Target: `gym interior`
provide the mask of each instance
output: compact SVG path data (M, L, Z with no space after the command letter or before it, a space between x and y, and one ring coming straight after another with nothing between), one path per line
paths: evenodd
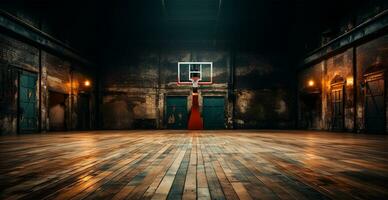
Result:
M388 199L388 96L385 92L388 85L388 0L343 1L325 0L239 0L132 0L92 1L2 0L0 7L0 199Z

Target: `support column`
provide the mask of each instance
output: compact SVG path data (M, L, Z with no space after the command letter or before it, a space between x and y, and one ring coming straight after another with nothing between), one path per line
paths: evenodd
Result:
M358 84L357 77L357 52L356 47L353 47L352 66L353 64L353 111L353 132L356 133L357 131L357 89L358 87L357 82Z

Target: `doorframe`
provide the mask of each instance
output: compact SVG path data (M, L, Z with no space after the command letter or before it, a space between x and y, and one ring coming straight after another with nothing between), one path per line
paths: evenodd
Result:
M224 95L214 94L215 95L209 94L207 94L202 96L202 104L201 113L202 119L204 119L203 112L205 106L204 105L204 99L208 97L210 97L223 98L224 100L224 109L223 107L224 115L224 125L227 125L228 123L227 114L226 110L227 112L227 107L228 97ZM205 121L204 124L204 130L206 130L205 127ZM224 129L227 129L225 126Z
M330 104L332 115L332 119L331 120L333 121L335 117L332 93L336 91L342 91L341 97L342 99L341 103L342 105L342 110L341 108L342 116L342 121L341 125L342 127L336 131L342 131L345 130L345 96L346 98L345 91L346 93L345 86L345 81L340 81L342 82L336 82L331 84L330 87ZM330 126L331 131L335 131L333 123L331 123L331 128Z
M20 87L21 87L20 80L20 75L24 72L25 72L36 75L37 79L37 84L39 80L39 73L35 71L31 70L25 69L21 67L13 65L11 65L17 72L17 95L16 99L17 103L17 134L21 134L30 133L30 132L22 132L20 128ZM31 132L32 133L36 133L39 132L39 125L41 122L41 118L39 118L39 115L40 114L36 113L37 114L37 128L36 130ZM42 112L39 110L39 101L41 101L41 99L36 98L37 102L36 109L38 110L37 112ZM37 92L41 93L41 91L38 91L38 87L40 86L37 85L37 87L36 92ZM36 93L34 94L37 95Z
M47 131L52 131L51 129L50 122L50 97L51 93L55 93L59 94L64 95L65 99L65 103L66 103L66 99L69 98L69 94L54 90L50 89L48 89L47 92L47 117L49 121L48 124L47 128L46 126ZM68 115L70 115L70 114L67 107L65 105L64 116L64 130L62 131L68 131L68 123L67 118L68 120Z
M384 126L383 133L387 133L387 129L386 114L387 116L386 109L386 75L385 70L380 70L378 71L373 72L365 74L364 73L364 78L363 83L365 88L363 92L364 97L363 110L363 117L364 129L367 134L368 132L368 130L366 124L366 117L367 119L366 111L367 105L366 107L367 101L366 102L367 97L367 86L368 82L374 81L377 80L382 80L384 81L383 88L384 89L383 94L383 116Z
M165 94L164 96L164 100L163 117L163 127L164 125L165 129L169 129L168 128L167 120L168 122L167 115L167 98L170 97L186 97L186 107L187 117L189 117L189 111L188 109L189 99L188 99L190 95L182 94L170 94L172 95ZM188 118L187 121L188 123Z

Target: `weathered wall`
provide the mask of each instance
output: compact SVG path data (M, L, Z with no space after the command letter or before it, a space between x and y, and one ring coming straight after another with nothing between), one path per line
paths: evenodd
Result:
M180 61L213 61L213 80L215 84L211 86L204 86L201 92L205 95L211 95L218 94L226 96L227 91L226 80L228 80L228 53L220 51L199 51L177 50L166 50L162 52L153 50L142 50L144 51L129 52L116 62L110 64L110 66L105 68L102 78L102 86L103 90L102 99L102 108L103 128L108 129L150 128L164 128L164 109L165 105L164 103L166 96L189 96L192 87L176 85L177 77L177 63Z
M298 127L302 128L313 129L321 129L324 125L326 115L322 115L322 107L326 110L326 106L321 99L324 95L322 93L323 81L322 81L324 70L324 61L314 65L313 66L302 71L298 75L298 106L299 110L298 115ZM308 85L311 81L314 85Z
M28 71L37 75L38 79L36 83L36 93L37 103L36 107L37 111L36 115L37 121L37 127L42 131L50 130L49 123L50 118L48 109L49 105L49 91L53 91L65 94L71 94L72 99L67 100L66 110L67 116L67 130L76 128L78 123L77 114L80 109L77 104L77 100L79 93L91 93L90 101L91 119L93 125L95 120L93 115L95 115L94 92L95 74L90 68L86 70L84 66L57 53L52 53L41 47L27 41L13 37L12 33L6 33L0 33L0 62L1 68L0 73L1 81L0 124L0 130L1 134L15 134L18 130L18 116L20 116L20 111L18 108L18 79L20 71ZM16 12L16 17L39 29L39 21L32 17L30 19L28 13ZM91 81L93 87L82 87L85 80Z
M66 122L66 129L71 130L77 129L79 120L78 115L79 111L78 100L80 93L86 93L90 95L90 109L91 123L95 124L95 96L94 94L96 81L94 72L81 66L79 63L68 60L44 51L42 51L42 83L44 90L42 90L42 105L44 105L42 109L42 129L50 130L49 123L50 117L47 109L49 106L49 92L55 92L67 95L67 98L65 102ZM87 80L91 82L91 86L85 88L84 84Z
M159 111L159 127L164 128L166 123L165 114L165 100L167 96L174 96L179 95L188 96L188 109L190 109L191 101L191 86L179 86L176 84L177 80L177 66L178 62L199 61L209 61L213 62L213 85L201 86L199 93L199 104L201 112L202 110L202 98L205 96L221 96L226 98L225 105L225 128L232 126L230 119L232 114L229 104L232 103L227 101L228 91L227 82L229 78L230 58L230 52L223 50L168 50L161 53L161 62L160 66L161 74L161 79L159 97L158 109ZM169 69L165 71L164 69Z
M325 130L331 130L332 114L332 106L330 102L330 95L333 79L340 77L344 79L344 130L351 131L356 131L360 132L365 131L365 97L364 76L367 69L376 65L377 62L385 71L388 67L388 34L356 46L348 48L348 49L325 59L319 63L311 66L299 72L299 82L298 89L299 93L298 97L299 101L298 105L299 111L299 128L311 128ZM303 116L309 116L313 109L303 106L303 95L307 93L311 97L315 91L319 93L318 102L323 106L314 108L323 114L320 116L314 115L313 119L312 126L305 126L309 123L307 118L303 118ZM314 90L308 89L308 80L313 80L318 84L314 85L321 90ZM385 77L385 94L387 91L387 82ZM354 75L354 66L357 66L357 73ZM388 116L386 107L383 112ZM387 105L387 96L385 106Z
M129 57L124 56L118 59L116 65L105 66L102 78L103 97L102 95L102 113L103 124L102 128L111 129L128 129L137 126L137 125L142 126L141 122L147 123L152 127L156 127L157 120L156 103L158 80L160 56L154 52L138 52L134 55L128 56Z
M333 113L332 93L333 89L338 89L341 85L344 93L343 98L344 115L343 113L343 130L357 132L366 132L366 97L366 74L375 74L373 77L380 80L382 74L386 85L376 90L384 91L385 103L382 107L374 110L380 110L384 113L382 118L387 115L386 102L387 83L386 72L381 73L388 68L388 42L387 21L388 13L386 9L388 5L386 1L369 1L354 5L358 8L344 15L329 27L332 35L319 48L307 55L303 61L302 69L298 73L298 109L299 121L298 126L301 128L312 128L324 130L335 130ZM312 89L307 87L309 79L314 79L320 86L316 100L322 107L306 108L303 104L303 95L312 98ZM307 127L308 119L300 116L308 116L314 109L321 112L321 116L312 121L317 125ZM376 106L377 104L373 96L371 98ZM327 32L321 35L323 38L327 36ZM385 117L385 124L388 123L387 117ZM372 121L381 121L373 119Z
M364 112L365 106L365 92L364 94L365 87L361 87L363 83L364 76L367 70L376 65L376 64L382 66L384 70L388 70L388 35L386 35L361 45L356 48L357 56L356 62L357 70L357 78L356 85L360 87L357 88L357 95L358 97L356 105L357 113L356 111L357 117L357 129L361 131L365 128L364 124L365 110ZM387 91L388 93L387 81L388 83L387 75L387 71L385 71L385 105L388 106L388 98ZM386 119L388 119L388 110L387 107L385 109ZM387 133L388 131L388 126L387 124ZM386 122L388 125L388 121L388 120Z
M353 53L352 49L349 49L344 52L331 57L302 71L299 75L299 82L298 86L299 92L299 127L317 129L331 130L333 127L333 106L331 102L331 93L335 87L335 82L337 79L346 80L341 86L343 86L344 118L343 127L346 130L352 130L354 125L353 83ZM309 81L313 81L314 85L309 85Z
M292 114L293 98L291 86L286 86L291 81L291 76L284 71L286 67L276 65L268 61L262 55L242 52L234 54L227 50L217 49L195 49L191 50L183 49L165 49L161 50L144 50L122 53L104 68L102 74L102 111L101 116L103 123L103 128L108 129L153 128L165 128L165 100L167 96L188 96L188 110L191 103L191 86L177 86L177 62L192 61L213 61L213 85L200 86L200 110L202 110L202 97L207 96L221 96L225 98L225 128L271 128L288 128L293 126ZM232 75L235 79L234 83L230 82ZM233 100L233 88L235 93L235 100ZM233 76L230 71L236 72Z
M323 96L323 100L322 104L327 106L323 109L324 129L330 129L331 124L330 120L332 113L332 108L330 102L330 92L332 89L332 84L335 78L342 78L345 80L343 93L344 111L344 129L349 131L353 130L354 126L354 117L353 84L353 49L349 49L344 52L336 55L326 60L325 65L325 73L323 79L323 90L322 88Z
M18 90L18 73L17 68L26 70L34 72L38 72L39 56L39 50L33 46L29 45L7 36L3 34L0 34L0 60L2 69L1 71L2 83L1 87L3 92L2 97L0 116L0 130L2 134L6 134L15 133L17 130L17 126L18 106L17 102ZM38 108L38 105L35 106Z
M293 74L291 68L285 64L280 62L282 57L270 59L258 53L246 52L238 52L235 59L236 95L235 120L237 128L286 128L293 127L292 115L294 99L292 82Z

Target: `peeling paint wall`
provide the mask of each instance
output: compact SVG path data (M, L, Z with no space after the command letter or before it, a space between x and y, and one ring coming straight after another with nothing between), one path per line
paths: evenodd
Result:
M136 55L124 56L118 59L116 65L108 66L104 68L102 79L102 110L101 114L102 122L102 128L107 129L151 128L155 128L157 123L157 113L156 109L158 84L159 80L159 71L158 64L160 59L158 54L154 52L138 52Z
M294 126L294 123L292 114L294 105L294 101L292 68L281 62L282 57L273 58L271 59L260 54L249 52L238 52L236 56L236 65L235 69L236 83L236 99L235 118L236 128L289 128Z
M344 81L344 125L343 130L361 132L365 131L365 89L364 84L365 78L364 76L368 68L372 67L378 62L385 71L388 67L388 35L385 35L357 46L349 48L342 52L325 59L319 63L311 66L299 72L298 79L298 104L299 122L298 126L301 128L308 128L324 130L332 130L331 124L333 120L332 111L332 106L330 102L330 93L333 79L340 76ZM321 107L318 106L314 108L322 113L322 116L314 115L312 122L313 126L305 126L310 122L302 116L308 116L310 112L314 112L311 108L307 109L303 105L303 95L308 95L312 96L315 92L319 94L318 103ZM308 80L314 80L316 89L308 88ZM387 107L387 94L385 97L385 115L388 116ZM385 77L385 92L387 89L387 80ZM356 66L357 73L354 75L354 66Z
M334 98L332 93L333 89L337 89L341 86L343 90L343 126L342 130L356 132L372 132L366 127L367 121L375 122L383 127L375 133L384 133L384 124L386 133L388 129L387 90L388 49L387 14L386 16L387 1L371 1L365 3L362 8L353 11L344 16L335 23L328 27L332 35L324 42L320 48L310 53L304 60L304 66L298 73L298 104L299 128L310 128L324 130L335 130L333 124L335 124L334 107L331 102ZM316 99L317 104L322 105L312 108L305 108L303 100L303 96L307 96L312 97L315 91L318 95ZM317 110L322 113L320 117L315 116L313 122L313 126L306 126L309 120L301 116L308 116L313 110ZM368 89L367 80L379 80L379 84L375 84L374 89ZM309 79L315 80L318 91L307 87ZM365 112L370 112L371 115L378 113L377 117L368 118ZM370 98L369 105L373 109L367 111L367 97ZM384 93L378 97L379 99L378 103L373 93ZM369 97L365 95L369 91ZM320 36L325 37L326 33Z
M0 34L0 58L2 70L1 71L2 80L6 84L2 84L3 95L2 99L7 99L2 102L0 114L0 125L1 123L0 132L3 134L12 134L16 133L17 129L18 109L17 96L18 98L18 70L16 67L30 71L34 72L38 72L39 54L39 50L32 46L19 41L15 39L9 37L3 34ZM12 92L12 94L8 93Z
M5 33L0 33L0 73L2 85L1 92L0 130L1 134L16 134L18 130L18 116L20 116L20 112L18 108L18 90L19 86L18 81L19 73L26 71L36 74L38 78L36 85L37 85L36 97L37 101L36 108L37 112L36 115L38 131L45 131L50 130L49 123L49 92L52 91L68 95L70 98L66 100L66 130L77 129L79 120L77 114L81 108L78 107L77 102L80 93L86 93L90 94L90 122L94 127L95 103L95 90L94 83L96 83L95 75L93 71L84 67L86 67L59 54L48 52L40 47L21 40ZM18 13L17 17L19 17L27 23L39 28L38 23L32 17L29 21L28 14L24 15ZM92 87L83 87L84 80L88 80L92 83Z
M353 93L353 53L352 49L349 49L344 52L329 58L301 72L299 76L299 107L300 111L299 116L299 127L303 128L322 129L329 130L333 129L333 106L331 102L332 98L332 91L334 88L333 82L335 78L343 78L345 81L341 87L343 86L343 105L344 109L343 130L352 130L354 126L353 119L354 114ZM314 82L313 86L308 85L310 81Z
M135 52L129 52L116 62L110 63L109 67L104 68L102 79L102 111L101 116L103 120L103 128L108 129L152 128L165 128L165 122L164 115L165 98L168 96L189 96L191 92L191 86L177 86L177 63L181 61L212 61L214 66L213 71L213 80L215 84L211 86L203 86L201 92L205 95L213 95L215 93L225 96L227 92L226 81L229 78L227 74L227 58L228 53L224 52L205 51L167 50L162 52L155 50L144 50Z
M327 105L322 99L326 97L322 93L323 83L322 79L324 78L325 62L321 62L311 67L306 69L299 73L298 78L298 106L299 110L298 115L298 127L308 129L320 129L324 126L326 119L326 115L323 114L322 111L327 109ZM309 85L310 81L314 84Z
M354 119L353 88L353 53L352 49L349 49L344 52L340 54L334 56L326 60L323 89L323 104L326 104L325 109L322 111L325 116L324 129L330 129L330 120L326 120L331 118L331 109L332 107L330 103L330 92L332 88L331 84L336 77L340 77L345 80L343 93L344 115L344 129L350 131L354 128Z
M387 88L388 82L387 76L388 70L388 35L386 35L366 43L362 45L358 46L356 50L357 54L356 64L357 68L357 81L354 83L358 86L357 89L357 97L358 97L356 105L357 110L356 115L357 130L362 131L366 128L364 124L365 120L365 97L363 83L364 76L367 70L377 64L381 65L385 71L385 110L381 110L386 114L385 120L387 125L386 129L388 133L388 129L388 94L388 86Z
M178 62L197 61L206 61L213 62L213 84L200 86L199 93L199 105L202 112L202 100L204 96L220 96L225 98L225 128L289 128L293 126L292 113L293 95L291 87L285 87L291 80L289 73L283 71L260 55L247 53L238 53L234 56L229 50L173 49L153 50L139 50L131 52L118 53L117 59L111 59L102 72L102 106L102 112L100 116L103 122L102 128L107 129L159 128L166 128L165 109L165 101L168 96L188 96L188 111L190 107L192 86L177 85L177 68ZM231 83L231 70L234 66L235 76L235 82ZM233 100L233 93L235 93L235 100ZM234 92L232 87L234 83Z

